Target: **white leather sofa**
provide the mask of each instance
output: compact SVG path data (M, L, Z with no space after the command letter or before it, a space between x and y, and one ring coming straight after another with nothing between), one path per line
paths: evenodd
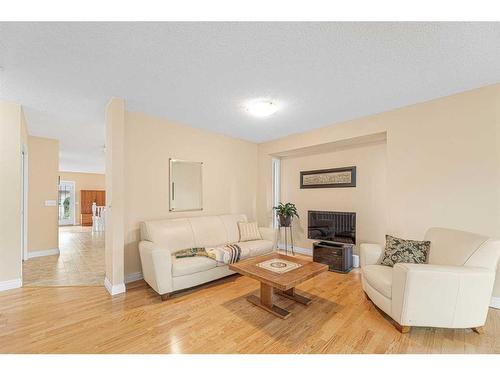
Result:
M180 250L196 247L212 247L236 243L241 247L241 259L243 259L272 252L276 248L277 230L270 228L258 228L263 239L243 242L239 242L240 237L239 233L238 222L247 222L246 216L241 214L235 215L205 216L196 217L149 221L141 223L141 239L139 247L143 276L146 282L165 300L172 292L188 288L230 275L235 273L225 265L207 257L197 256L177 259L174 254Z
M408 332L411 326L422 326L452 328L471 328L480 333L486 320L495 278L495 273L500 256L500 241L473 233L441 228L430 228L424 238L431 242L428 264L397 264L393 267L379 265L383 251L382 246L375 244L360 244L360 259L363 289L370 300L395 321L402 332Z

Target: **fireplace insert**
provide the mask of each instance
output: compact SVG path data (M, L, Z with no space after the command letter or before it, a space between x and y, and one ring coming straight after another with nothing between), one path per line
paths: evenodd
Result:
M317 211L308 211L308 238L310 239L328 242L354 244L356 243L356 213L352 212Z

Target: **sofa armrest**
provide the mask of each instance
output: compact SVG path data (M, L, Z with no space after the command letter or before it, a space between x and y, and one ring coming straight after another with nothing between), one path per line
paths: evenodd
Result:
M153 242L147 241L140 241L139 246L140 257L142 266L142 271L144 279L157 293L162 294L173 292L172 279L172 263L170 250L157 248Z
M273 243L273 250L276 249L277 245L278 233L278 229L274 228L266 227L259 227L259 231L261 235L262 239L270 241Z
M426 326L452 328L470 328L484 325L493 288L495 277L495 272L486 268L461 266L448 266L424 264L408 264L398 263L393 267L392 288L391 317L402 325Z
M362 268L368 265L372 265L378 263L381 257L383 250L382 246L378 244L364 243L360 245L360 267Z

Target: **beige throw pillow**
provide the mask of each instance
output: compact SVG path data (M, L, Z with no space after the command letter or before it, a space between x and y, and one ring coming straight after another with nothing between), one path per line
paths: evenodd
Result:
M259 231L258 226L256 222L239 222L238 224L240 236L240 242L242 242L254 240L258 240L262 239L261 235Z

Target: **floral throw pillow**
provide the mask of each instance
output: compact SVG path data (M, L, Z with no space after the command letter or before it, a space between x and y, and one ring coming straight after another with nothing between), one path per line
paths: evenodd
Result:
M385 251L382 259L381 264L392 267L397 263L411 263L422 264L426 263L430 249L430 241L424 241L406 240L388 235L386 235L386 242Z

